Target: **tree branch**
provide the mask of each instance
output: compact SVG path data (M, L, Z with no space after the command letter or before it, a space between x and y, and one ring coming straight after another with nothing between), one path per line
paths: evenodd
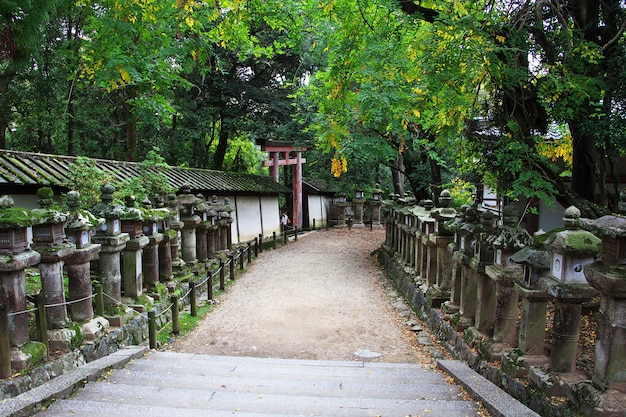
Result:
M440 12L435 10L423 7L417 4L410 0L399 0L399 4L402 11L408 15L413 16L418 15L421 19L426 21L432 24L439 16Z

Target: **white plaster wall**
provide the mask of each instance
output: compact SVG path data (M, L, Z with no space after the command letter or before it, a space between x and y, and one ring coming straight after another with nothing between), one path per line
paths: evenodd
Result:
M258 234L261 229L261 225L259 201L258 197L252 197L238 196L236 199L236 223L233 223L233 242L246 242L254 239Z
M238 196L235 198L231 197L231 204L235 204L236 210L231 214L234 219L231 231L232 233L233 242L246 242L252 240L262 234L263 237L272 236L273 232L280 233L279 212L279 204L277 196Z
M262 209L261 215L263 220L263 231L258 231L257 234L262 233L264 238L272 235L275 231L277 234L281 234L280 221L280 210L278 196L265 196L261 197Z
M540 201L539 212L538 227L545 232L558 228L563 228L563 217L565 209L562 205L555 201L553 203L553 207L548 206L544 201Z
M325 196L317 195L309 195L308 199L309 217L308 222L311 227L313 227L313 220L315 220L315 228L321 228L326 227L328 219L329 204L328 200Z

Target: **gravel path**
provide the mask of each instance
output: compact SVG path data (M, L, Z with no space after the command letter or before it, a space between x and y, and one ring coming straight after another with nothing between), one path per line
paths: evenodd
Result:
M202 321L197 329L169 345L168 350L183 352L222 355L333 360L354 360L366 358L373 361L390 362L432 363L432 354L443 356L432 342L432 338L415 319L412 313L404 307L370 254L384 242L384 230L354 229L333 229L300 235L298 240L276 250L264 251L219 299L219 305Z

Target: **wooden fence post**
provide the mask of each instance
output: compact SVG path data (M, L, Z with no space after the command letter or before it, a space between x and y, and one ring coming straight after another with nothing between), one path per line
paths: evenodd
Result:
M252 257L251 248L251 243L249 240L247 243L247 261L249 265L251 262Z
M179 309L179 298L177 294L173 294L171 295L172 307L172 334L176 335L180 333Z
M11 362L9 333L8 310L5 305L0 305L0 378L6 379L12 375Z
M104 302L103 285L99 282L97 282L93 285L95 285L96 293L95 299L96 311L96 315L103 317L105 313Z
M190 312L191 316L196 317L197 317L197 310L196 289L196 283L195 283L192 278L189 283L190 305Z
M232 253L228 256L229 260L229 266L230 278L229 278L232 282L235 278L235 272L234 257Z
M213 300L214 295L213 282L213 277L214 275L212 271L209 271L207 278L207 300L209 301Z
M49 347L47 333L48 330L47 325L46 308L45 306L46 302L44 294L39 294L35 296L37 309L36 312L36 318L37 324L38 336L41 342L45 345L46 349L46 360L49 360Z
M225 264L223 259L220 259L220 290L225 290L225 273L224 268L225 270Z
M156 315L154 309L153 309L148 312L149 341L149 345L150 349L156 349L157 345L156 340L157 340L156 319Z

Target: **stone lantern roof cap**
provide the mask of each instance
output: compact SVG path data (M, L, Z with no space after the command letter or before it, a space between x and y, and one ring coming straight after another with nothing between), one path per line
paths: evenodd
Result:
M30 211L22 208L13 207L14 201L12 197L6 196L2 196L0 199L0 228L5 229L28 227L38 223L37 217Z
M184 184L181 188L177 198L180 204L184 206L195 206L197 202L197 198L191 191L189 184Z
M545 245L547 249L557 253L574 253L582 255L594 255L600 252L601 244L601 240L591 232L578 229L581 211L574 206L571 206L565 210L563 221L564 221L565 230L555 233L546 240Z
M134 206L136 200L135 196L130 195L126 199L126 206L124 211L121 215L120 218L124 220L143 220L142 210Z
M92 210L93 214L98 217L102 217L108 219L121 218L125 211L125 207L119 204L113 203L114 197L114 193L116 189L114 185L108 183L101 186L101 201L94 206Z
M590 232L583 230L564 230L551 236L545 243L546 248L557 253L573 253L583 255L594 255L600 252L601 244L601 239L600 239Z
M532 243L532 238L526 229L518 225L520 217L520 208L515 204L511 204L504 207L503 212L503 224L497 228L494 234L488 237L487 241L497 248L520 249Z
M580 225L583 229L591 232L597 235L610 237L611 238L626 238L626 218L608 215L597 219L592 219L580 218Z
M105 219L100 217L95 216L91 211L80 209L80 192L72 190L66 194L68 209L68 218L66 222L66 229L87 229L98 226L105 223Z
M550 269L551 263L551 259L548 252L540 250L535 249L530 246L526 246L513 254L510 258L514 262L520 264L524 264L536 267L542 269Z
M52 224L66 223L68 216L68 214L62 211L59 207L54 204L53 196L54 194L52 189L48 187L42 187L37 192L39 208L33 209L32 214L37 217L39 225L47 223Z

